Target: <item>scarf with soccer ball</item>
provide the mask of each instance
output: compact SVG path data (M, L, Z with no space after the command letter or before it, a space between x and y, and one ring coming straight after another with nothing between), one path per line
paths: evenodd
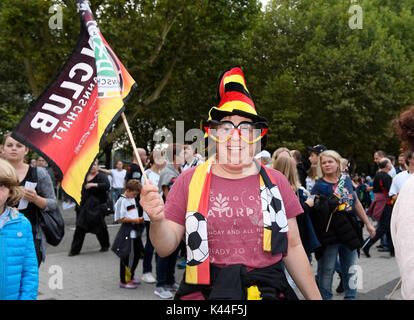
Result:
M210 284L210 264L208 246L207 217L211 177L211 170L212 160L210 159L198 166L194 173L189 185L189 190L185 225L186 231L185 238L187 250L187 261L185 279L186 283L191 284ZM287 219L282 197L279 190L268 169L254 160L259 170L260 178L260 183L261 205L263 216L264 227L263 234L263 251L272 253L272 255L281 254L286 255L288 246L288 232Z

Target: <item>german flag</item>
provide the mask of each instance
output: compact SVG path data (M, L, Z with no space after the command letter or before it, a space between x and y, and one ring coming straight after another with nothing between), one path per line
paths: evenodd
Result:
M101 33L86 0L77 0L81 23L81 32L76 46L69 58L56 77L41 95L30 107L12 132L12 137L24 144L48 160L57 170L61 179L61 185L64 191L79 204L81 199L81 190L86 176L92 164L100 149L100 145L111 126L124 110L124 104L136 85L134 80L127 71L104 38Z

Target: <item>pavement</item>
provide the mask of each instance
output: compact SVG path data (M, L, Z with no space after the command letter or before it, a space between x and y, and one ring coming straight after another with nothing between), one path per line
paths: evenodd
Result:
M65 221L65 235L61 243L56 247L48 246L46 260L39 268L39 281L38 300L162 300L154 294L155 284L148 284L143 282L135 289L123 289L119 287L119 258L110 250L106 252L99 252L100 246L94 234L87 234L81 253L76 256L69 257L68 255L75 228L75 213L73 209L61 210ZM386 296L390 294L400 278L398 267L395 261L387 252L380 252L375 248L378 243L370 249L371 258L367 258L362 252L357 261L356 270L358 275L357 286L357 300L387 300ZM106 217L111 242L114 239L120 225L114 224L112 215ZM342 300L345 295L334 292L339 282L339 277L335 273L333 285L334 300ZM184 271L177 268L175 275L176 281L180 283ZM140 260L136 272L136 278L141 278L142 272L142 260ZM399 288L392 296L392 300L402 300L401 292ZM316 275L317 261L313 258L312 269ZM299 290L295 289L300 299L304 299ZM153 274L155 278L155 258L153 264Z

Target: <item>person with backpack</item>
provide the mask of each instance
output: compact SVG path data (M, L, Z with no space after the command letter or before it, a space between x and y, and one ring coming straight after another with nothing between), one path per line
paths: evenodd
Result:
M142 229L137 226L144 223L144 219L138 212L135 200L142 187L140 182L136 179L130 179L126 184L124 193L119 197L115 204L115 209L114 218L115 222L122 224L114 240L112 248L115 254L117 254L120 259L120 288L131 289L135 289L141 282L134 277L135 271L143 251L143 245L141 239L141 233Z

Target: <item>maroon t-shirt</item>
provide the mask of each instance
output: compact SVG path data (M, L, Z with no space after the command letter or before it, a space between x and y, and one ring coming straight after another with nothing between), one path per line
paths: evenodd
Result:
M209 206L207 216L207 225L210 262L220 267L236 264L244 264L248 269L268 267L282 259L282 254L274 255L263 251L263 214L261 209L260 186L260 178L259 174L239 179L233 179L223 178L212 174L210 190ZM187 206L189 184L196 168L191 168L182 173L178 178L169 192L165 206L165 214L166 218L184 226ZM292 218L303 212L302 208L298 200L285 176L278 171L270 169L271 174L279 190L283 200L287 219Z

